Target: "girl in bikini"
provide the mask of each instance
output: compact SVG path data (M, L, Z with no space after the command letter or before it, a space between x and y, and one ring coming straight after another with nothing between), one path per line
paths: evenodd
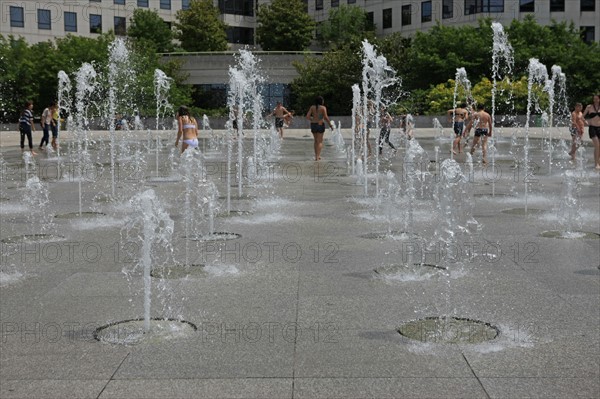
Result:
M181 106L177 112L178 128L178 132L176 141L174 146L178 147L180 138L181 138L183 134L183 143L181 149L182 154L188 147L193 148L198 148L198 127L197 122L189 113L189 109L185 106Z
M583 117L584 117L589 127L589 136L593 143L594 149L594 155L595 169L600 170L600 95L597 94L593 96L593 102L586 107L583 113Z
M315 104L311 106L306 115L306 119L310 120L310 126L314 139L315 161L321 160L320 154L323 147L323 141L325 129L325 120L333 131L333 127L327 113L327 109L323 104L324 102L323 97L319 96L315 100Z

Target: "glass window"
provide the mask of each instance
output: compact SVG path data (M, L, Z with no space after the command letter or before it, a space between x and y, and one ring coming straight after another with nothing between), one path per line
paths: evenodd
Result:
M453 0L443 0L442 5L442 18L444 19L448 19L453 18Z
M315 0L315 10L322 10L323 8L323 0Z
M504 11L504 0L483 0L483 12L494 13L503 13Z
M98 34L102 33L102 16L100 15L94 14L90 14L90 33L96 33Z
M64 30L67 32L77 32L77 14L74 12L64 12Z
M145 8L149 7L149 1L147 0L137 0L137 3L138 7L145 7Z
M219 0L219 9L222 14L228 14L250 16L254 16L254 0Z
M169 10L171 9L171 0L160 0L160 9Z
M227 35L227 39L229 43L246 44L250 45L254 44L254 28L233 27L229 27L226 31Z
M392 27L392 10L393 9L389 8L383 10L382 19L382 23L383 29L393 28Z
M113 0L114 2L114 4L121 5L125 5L125 0Z
M433 21L432 20L432 2L430 1L426 1L421 3L421 23Z
M190 0L182 0L182 10L188 10L190 7Z
M347 4L355 4L356 2L356 0L347 0Z
M594 12L595 10L595 0L581 0L580 6L582 12Z
M565 0L550 0L550 12L564 12L565 10Z
M124 36L126 35L126 19L125 17L115 16L114 19L114 31L115 35Z
M401 9L402 17L402 26L412 25L411 24L411 18L412 14L411 5L403 5Z
M374 27L374 12L368 12L367 15L366 20L368 28L369 27Z
M51 29L51 14L50 10L40 9L37 10L38 25L38 29L49 30Z
M339 0L331 0L331 7L339 7Z
M581 30L581 37L584 42L588 44L591 44L595 39L595 27L593 26L586 26L580 28Z
M10 26L13 27L24 27L24 11L23 7L17 7L11 6L9 7L10 17Z
M522 12L534 12L535 6L535 1L533 0L520 0L520 7L519 11Z

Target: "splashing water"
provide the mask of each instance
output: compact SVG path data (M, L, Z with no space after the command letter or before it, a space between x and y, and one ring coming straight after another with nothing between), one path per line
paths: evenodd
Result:
M157 248L170 248L171 239L174 227L174 223L164 209L153 190L151 189L138 194L131 198L132 211L126 224L125 228L128 237L134 236L137 240L141 242L140 259L138 266L141 266L143 270L144 300L144 328L147 333L150 329L151 299L151 292L152 288L151 279L151 272L153 261L157 256L156 251Z
M154 93L156 101L156 126L155 124L156 132L156 177L159 177L159 157L160 145L159 126L161 118L164 118L167 112L172 112L172 106L168 101L168 96L172 81L162 70L156 69L154 73Z

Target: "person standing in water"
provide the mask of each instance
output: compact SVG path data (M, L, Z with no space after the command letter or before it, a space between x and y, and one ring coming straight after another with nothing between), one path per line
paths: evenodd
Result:
M292 117L291 113L284 107L283 107L282 103L278 101L276 106L272 113L268 116L275 116L275 126L279 134L280 138L283 138L283 133L284 123L287 119Z
M315 100L315 104L311 106L306 115L306 119L310 120L310 126L314 139L314 143L315 161L321 160L320 156L323 146L323 141L325 129L325 123L326 121L333 132L333 127L327 113L327 108L323 105L324 101L323 97L319 96Z
M447 111L447 117L449 121L454 120L453 129L455 134L455 138L453 142L452 150L451 150L453 154L457 155L456 148L460 154L461 152L461 139L463 135L464 127L468 116L468 112L466 108L466 104L462 103L458 108L451 109Z
M178 127L177 140L176 138L175 146L178 147L180 138L183 136L183 143L181 149L181 154L188 148L198 148L198 127L197 122L189 113L189 109L185 106L180 106L177 113Z
M396 149L394 145L390 142L389 138L391 130L391 126L393 121L393 117L389 113L383 105L381 108L380 125L381 127L378 146L379 150L379 155L382 155L383 151L383 142L387 143L394 151L394 154Z
M571 114L571 125L569 129L571 134L572 142L571 150L569 154L574 162L577 150L581 144L582 137L584 132L584 126L585 122L582 111L583 107L581 103L576 103L573 111Z
M475 128L474 137L470 152L472 156L480 140L481 140L483 164L487 166L487 139L492 136L492 122L490 114L485 111L483 103L477 106L478 111L474 113L469 121L466 131L468 133L473 126Z
M19 119L20 143L21 150L24 151L24 141L27 136L29 148L32 155L37 155L33 150L32 136L32 132L35 131L34 124L32 109L33 109L33 101L27 101Z
M595 169L600 170L600 94L593 95L593 102L586 107L583 113L585 120L589 127L589 136L592 141L594 148L594 155Z

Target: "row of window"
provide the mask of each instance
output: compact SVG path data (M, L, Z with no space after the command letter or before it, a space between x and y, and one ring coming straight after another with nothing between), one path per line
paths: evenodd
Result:
M465 6L465 15L481 13L504 13L504 0L464 0ZM421 2L421 23L432 22L433 15L432 0ZM401 7L401 26L412 25L413 4L408 4ZM442 19L454 18L453 0L442 0ZM392 8L383 9L382 18L382 29L392 28L393 23L392 18ZM550 0L550 12L565 12L565 0ZM520 0L520 12L534 12L534 0ZM595 11L595 4L594 0L580 0L580 11ZM373 14L369 13L371 20Z
M10 18L10 26L23 28L25 26L24 11L23 7L19 7L9 6ZM39 9L38 8L37 13L38 29L43 30L51 30L52 26L51 10ZM64 30L67 32L78 32L78 24L77 13L73 12L64 12ZM94 14L89 14L89 23L90 33L102 33L102 15ZM114 16L114 33L117 35L126 35L126 17Z
M470 15L480 13L503 13L505 0L462 0L464 3L464 15ZM454 17L454 0L442 0L442 18L446 19ZM519 12L534 12L535 8L535 0L519 0ZM550 12L564 12L566 0L550 0ZM595 0L580 0L580 11L585 12L595 12ZM315 0L315 10L323 10L324 4L324 0ZM431 1L426 1L424 6L428 15L431 15ZM340 0L331 0L331 7L338 7L340 4ZM346 0L348 4L355 4L357 0ZM412 5L406 5L401 8L410 7ZM423 22L431 21L430 16L428 20Z
M171 10L171 0L160 0L160 6L159 4L160 9ZM149 0L137 0L137 6L147 8L149 7ZM182 0L182 9L189 9L190 0ZM125 5L126 0L113 0L113 4L120 5ZM101 0L90 0L90 2L101 2Z

